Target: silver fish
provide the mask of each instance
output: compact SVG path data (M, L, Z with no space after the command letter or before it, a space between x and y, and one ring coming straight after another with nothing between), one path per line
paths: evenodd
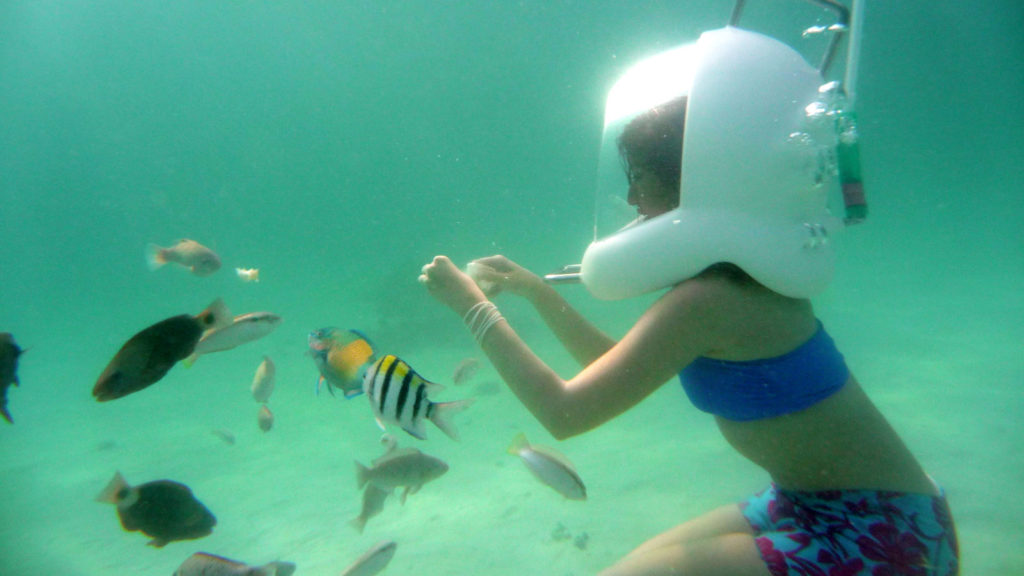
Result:
M275 382L276 368L273 362L269 356L264 356L263 360L257 369L251 387L251 392L253 397L257 402L266 403L274 390Z
M383 456L373 461L373 466L368 468L356 460L356 474L357 486L361 489L369 483L389 491L399 487L405 487L400 499L403 503L408 495L417 492L423 485L444 475L448 470L448 464L435 457L425 454L414 448L395 448Z
M257 420L258 426L262 432L267 432L272 429L274 422L274 415L265 404L260 407Z
M148 246L147 258L150 268L155 270L168 263L175 263L189 269L191 273L197 276L208 276L221 268L221 262L219 256L210 249L193 240L181 239L173 247L165 248L152 244Z
M386 500L393 492L393 490L382 488L375 484L369 482L366 486L363 492L361 508L360 514L349 523L361 533L369 519L379 514L383 509Z
M192 366L200 355L232 349L243 344L262 338L271 333L281 322L281 316L268 312L255 312L235 316L229 325L206 332L195 346L194 351L183 363L187 366Z
M463 360L458 364L453 373L452 380L455 385L460 385L464 384L473 378L479 370L480 362L475 358L470 357Z
M509 454L517 455L535 477L543 483L561 494L567 499L576 500L587 500L586 487L573 466L565 456L550 448L530 444L525 435L521 433L514 440L508 449Z
M424 379L406 363L393 355L386 355L377 360L366 372L363 383L363 389L369 400L379 425L383 430L385 421L397 424L409 434L419 439L426 439L423 420L429 420L451 438L457 440L459 434L449 419L452 415L465 409L472 403L472 399L440 403L431 402L428 398L428 387L440 386Z
M276 561L257 567L219 556L202 552L197 552L184 561L179 568L175 571L173 576L291 576L297 568L293 563Z
M0 333L0 414L10 423L14 422L7 408L7 390L12 385L19 386L19 380L17 374L17 365L19 356L24 352L15 342L13 336L9 333Z
M382 541L375 545L341 573L341 576L372 576L381 572L391 560L395 553L397 545L394 541Z

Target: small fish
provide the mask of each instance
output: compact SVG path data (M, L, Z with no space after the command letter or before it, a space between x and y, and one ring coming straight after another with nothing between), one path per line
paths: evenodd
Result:
M366 368L376 360L375 348L365 335L355 330L342 330L331 326L311 332L308 337L309 351L320 373L316 386L317 395L325 382L328 390L333 396L335 387L341 391L347 399L363 393L362 379Z
M175 571L173 576L291 576L297 568L293 563L276 561L257 567L219 556L202 552L196 552L182 563L180 567Z
M236 274L241 281L245 282L249 282L258 283L260 273L259 269L253 268L249 269L241 268L235 268Z
M276 368L273 362L269 356L264 356L263 360L257 369L251 387L251 392L255 401L262 403L266 403L274 390L275 382Z
M148 544L159 548L172 541L196 539L209 535L216 524L216 518L193 494L187 486L170 480L157 480L133 487L128 484L118 471L107 486L95 499L100 502L115 504L122 527L127 531L140 531L153 539Z
M200 355L228 350L266 336L272 332L282 320L280 316L269 312L253 312L234 317L230 324L207 331L195 346L190 356L183 362L188 367L192 366Z
M273 414L266 405L262 405L259 411L257 420L258 426L262 432L267 432L272 429L274 422L274 416Z
M222 301L218 299L197 316L181 315L166 319L151 326L134 335L120 349L101 374L93 389L93 394L99 402L116 399L141 390L161 380L175 363L189 356L195 348L205 330L216 329L230 321L230 314Z
M210 249L192 240L182 238L173 247L164 248L151 243L148 248L147 257L151 269L157 269L168 263L175 263L187 268L196 276L208 276L221 268L221 262L219 256Z
M586 488L573 466L565 456L550 448L530 444L525 435L521 433L514 440L508 449L509 454L517 455L535 477L568 499L575 500L586 500Z
M397 545L394 541L382 541L375 545L341 573L341 576L373 576L381 572L391 560L395 553Z
M20 384L17 372L18 357L24 352L15 342L11 333L0 333L0 413L8 422L13 424L13 420L7 408L7 389L12 385L18 386Z
M386 500L393 492L393 490L380 487L372 483L368 483L363 491L360 515L349 522L354 527L361 533L363 532L365 525L369 519L379 514L383 509L384 504Z
M458 364L453 373L452 380L455 385L461 385L466 383L474 377L478 371L481 363L475 358L466 358Z
M229 445L234 445L236 441L235 435L229 430L221 428L223 429L216 429L211 431L211 434L218 437L225 443Z
M424 379L405 362L393 355L386 355L377 361L364 375L364 391L368 397L379 425L384 430L384 422L396 423L409 434L419 439L426 439L423 420L429 420L451 438L457 440L459 435L453 424L448 421L450 417L471 405L472 399L438 403L431 402L427 396L429 387L440 386Z
M435 457L425 454L414 448L394 448L383 456L373 461L373 466L368 468L356 460L356 475L357 487L361 489L370 484L389 491L400 487L404 488L400 501L404 503L408 495L418 492L423 485L444 475L449 469L447 463Z

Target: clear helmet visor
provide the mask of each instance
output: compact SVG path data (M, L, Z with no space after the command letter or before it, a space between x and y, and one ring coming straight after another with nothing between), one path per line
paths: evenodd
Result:
M692 82L696 56L696 44L690 43L652 56L631 67L613 86L606 101L604 125L598 169L595 218L595 240L645 221L653 215L678 205L682 142L686 102Z

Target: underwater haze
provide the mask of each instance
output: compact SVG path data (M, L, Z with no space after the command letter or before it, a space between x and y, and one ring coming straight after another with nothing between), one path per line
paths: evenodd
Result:
M416 281L421 267L439 253L459 263L500 252L540 274L579 260L593 233L593 199L605 93L633 62L727 24L731 0L613 1L149 1L7 0L0 2L0 332L11 332L22 349L19 386L6 390L13 423L0 422L0 575L170 575L191 554L201 550L258 565L277 560L296 562L298 575L333 575L382 539L399 544L385 574L593 575L647 539L704 511L744 498L768 485L769 477L730 450L709 416L692 407L673 381L628 413L587 435L556 443L504 387L458 318L436 303ZM840 255L837 279L815 305L859 380L949 497L960 538L965 576L1024 575L1023 500L1011 489L1024 483L1024 227L1024 7L1014 0L977 3L909 1L867 3L856 97L870 219L835 239ZM447 385L437 399L477 398L473 406L455 417L462 441L454 442L429 423L425 442L392 428L400 441L446 461L450 471L401 503L392 497L361 533L348 523L361 512L353 460L366 464L381 455L380 433L364 396L349 400L314 391L318 370L306 350L309 331L329 326L360 329L384 352L397 354L425 377ZM266 338L174 368L157 385L113 402L97 403L90 394L97 377L128 337L161 319L200 311L219 296L235 314L270 310L284 321ZM211 536L151 548L143 534L121 530L115 507L94 500L117 470L133 485L168 478L186 484L219 520ZM569 456L587 485L588 501L569 501L540 483L506 450L520 432ZM820 47L799 32L829 17L799 0L750 0L741 25L779 37L816 58ZM498 297L503 313L536 351L565 377L577 367L525 303ZM174 264L149 270L146 249L194 238L220 255L222 270L201 278ZM577 285L561 291L612 335L621 336L651 298L599 303ZM265 354L277 365L273 429L261 431L249 386ZM466 357L482 360L475 378L455 386L452 371ZM259 268L260 282L242 282L234 268Z

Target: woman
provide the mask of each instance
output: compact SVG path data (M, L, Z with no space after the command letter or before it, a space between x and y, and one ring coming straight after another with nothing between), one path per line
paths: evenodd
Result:
M475 261L473 279L442 255L424 267L420 279L435 298L462 316L498 372L521 401L555 438L564 439L591 430L633 407L678 373L691 400L701 409L713 413L724 437L738 452L771 474L772 487L744 502L725 506L678 526L646 542L601 574L605 575L772 576L787 574L957 574L956 533L943 495L863 391L815 315L809 300L785 297L760 284L736 266L721 262L673 286L650 307L618 343L588 322L540 278L500 255ZM626 128L618 143L629 181L629 200L643 220L671 210L678 202L684 102L676 102L639 117ZM564 381L530 350L487 298L505 291L527 299L583 368L575 377Z

